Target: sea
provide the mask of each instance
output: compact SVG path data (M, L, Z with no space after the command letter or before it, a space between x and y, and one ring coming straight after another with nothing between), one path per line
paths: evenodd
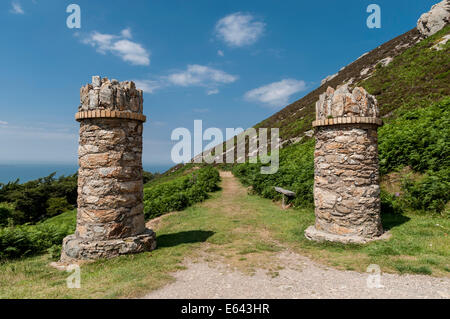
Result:
M71 175L77 172L78 168L77 164L59 164L52 163L44 164L38 163L40 164L0 164L0 183L5 184L9 182L13 182L17 180L21 183L47 176L54 172L56 173L56 178L63 175L66 176ZM145 171L156 173L156 172L163 173L173 166L175 164L157 165L148 165L144 164L143 167Z

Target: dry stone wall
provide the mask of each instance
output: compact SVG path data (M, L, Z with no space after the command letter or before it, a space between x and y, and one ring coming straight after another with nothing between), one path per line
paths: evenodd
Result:
M120 82L94 76L91 84L82 87L80 91L81 104L75 118L80 122L78 189L77 231L64 239L61 260L109 258L122 254L135 253L154 249L156 245L154 232L145 228L143 209L142 150L143 123L145 119L143 113L143 91L136 89L133 82Z
M307 238L319 241L326 240L347 243L363 243L369 240L377 238L383 233L380 216L380 195L377 138L377 127L382 124L376 100L373 96L369 95L363 88L357 87L350 91L346 84L335 90L329 87L316 104L316 121L312 122L316 131L314 195L316 220L314 226L309 227L305 233Z

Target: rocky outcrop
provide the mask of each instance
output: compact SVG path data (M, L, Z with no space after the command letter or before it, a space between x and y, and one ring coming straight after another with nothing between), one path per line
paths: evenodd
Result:
M417 28L422 35L428 37L434 34L439 31L449 23L450 23L450 0L445 0L433 6L429 12L423 14L419 19L417 23Z
M447 34L440 39L438 43L436 43L433 47L432 45L432 49L439 51L443 49L445 45L450 39L450 34Z
M351 92L345 84L335 90L329 87L316 104L316 120L312 123L316 129L314 197L316 221L314 226L309 227L305 232L305 236L309 239L320 241L325 240L347 243L363 243L380 237L383 233L381 225L380 212L380 194L378 164L377 133L377 126L381 124L377 102L375 98L366 92L363 88L357 87Z
M330 75L328 76L321 81L321 85L323 85L328 82L335 78L338 74L339 73L334 73L336 74Z

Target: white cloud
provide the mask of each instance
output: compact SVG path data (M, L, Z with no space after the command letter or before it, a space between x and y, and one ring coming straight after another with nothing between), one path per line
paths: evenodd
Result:
M11 13L16 14L23 14L25 13L20 3L16 1L14 1L10 4L12 5L12 9L10 11Z
M151 80L134 80L135 84L138 89L142 89L144 92L152 94L156 90L160 88L161 88L162 85L157 81Z
M131 29L129 28L127 28L121 31L121 35L125 38L127 38L131 39L132 37L131 33Z
M0 119L0 125L8 125L8 122L4 121L1 121Z
M283 106L287 104L291 95L306 89L306 82L293 79L284 79L281 81L272 83L249 91L245 94L245 98L250 101L256 101L261 102L268 105L272 107L279 107Z
M219 90L217 89L212 89L207 91L207 95L211 95L218 94L219 92Z
M215 27L216 32L218 37L224 41L229 45L235 47L240 47L254 43L261 37L264 32L265 26L264 22L256 21L255 18L250 14L246 14L238 11L237 13L231 14L219 20Z
M131 41L132 36L129 28L122 30L119 36L110 34L103 34L95 31L83 40L83 43L88 44L96 48L99 53L104 54L110 52L118 56L123 60L134 65L143 65L148 66L150 63L150 54L141 44Z
M217 53L219 56L223 57L224 56L224 52L222 50L218 50Z
M175 71L171 73L150 79L134 80L136 87L143 90L144 92L152 94L157 90L167 87L173 86L190 87L196 86L206 88L206 94L211 95L219 93L218 86L234 82L239 78L237 76L229 74L221 70L206 66L194 64L195 65L188 65L184 71Z
M200 65L194 64L196 65L188 65L185 71L173 73L167 76L168 82L174 85L181 86L202 86L215 88L216 85L231 83L235 82L238 78L237 76L231 75L223 71L206 66Z

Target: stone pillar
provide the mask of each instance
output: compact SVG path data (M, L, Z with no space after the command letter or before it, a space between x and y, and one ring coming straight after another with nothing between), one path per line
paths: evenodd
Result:
M142 148L143 124L147 118L143 115L143 90L137 90L134 83L129 81L120 82L94 76L91 83L84 86L80 89L81 104L75 117L80 123L78 187L78 202L77 225L75 234L66 237L63 242L61 261L86 259L110 258L120 255L153 250L156 246L155 233L151 230L145 228L143 209Z
M380 238L383 233L380 215L380 196L377 133L377 128L382 124L376 99L360 87L356 87L351 93L346 84L335 89L329 87L316 104L316 119L313 123L316 132L314 197L316 221L314 226L310 226L305 232L305 236L309 239L319 241L332 241L346 243L364 243L371 240Z

